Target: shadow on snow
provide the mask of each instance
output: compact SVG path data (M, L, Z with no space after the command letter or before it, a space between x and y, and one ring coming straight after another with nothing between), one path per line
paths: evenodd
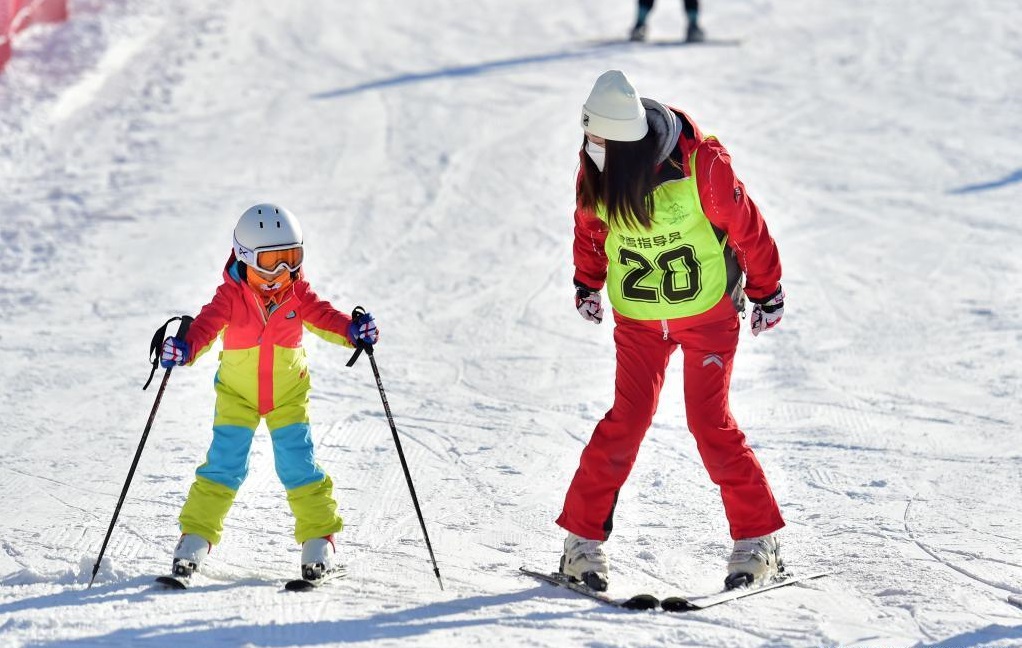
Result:
M938 642L929 644L920 644L917 648L957 648L1006 640L1022 640L1022 626L1005 626L997 624L992 624L985 627L972 631L960 634Z
M194 645L198 646L247 644L268 647L326 643L332 644L366 642L384 639L399 639L425 635L438 630L523 622L534 623L576 616L576 611L539 612L509 617L503 609L484 616L478 614L470 618L446 619L442 617L480 611L488 607L500 607L535 599L547 590L540 586L515 593L476 596L429 604L392 612L380 613L364 618L255 625L237 625L209 628L183 627L181 623L170 623L133 628L125 628L104 634L36 643L66 646L125 645L146 647ZM39 608L39 603L49 598L58 600L46 604L50 607L72 603L79 593L70 592L21 602ZM137 599L145 594L136 593L122 598ZM103 602L117 599L106 597ZM302 596L290 594L280 594L284 596Z
M478 76L503 69L521 67L539 63L546 63L605 55L608 48L614 45L627 45L626 42L617 41L597 42L586 45L580 48L466 65L446 67L427 72L401 74L391 77L313 94L310 98L318 100L337 98L372 90L384 89L439 79Z
M969 185L950 190L948 193L953 194L963 194L972 193L996 189L1016 183L1022 182L1022 169L1019 169L1001 179L989 182Z
M147 575L126 580L106 583L98 583L90 589L86 589L84 583L56 593L21 599L0 605L0 615L10 614L29 609L34 610L107 603L117 601L141 602L150 598L174 594L169 590L162 590L154 585L154 579ZM203 584L192 588L197 591L206 592L236 588L241 585L262 583L240 581L228 583ZM139 591L132 588L144 588ZM122 591L126 589L133 591Z

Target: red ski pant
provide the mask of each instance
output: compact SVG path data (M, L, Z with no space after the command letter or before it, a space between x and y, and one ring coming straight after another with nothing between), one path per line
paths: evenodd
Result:
M720 489L732 539L740 539L769 534L785 525L762 468L730 413L728 399L730 379L739 330L739 320L730 303L725 318L707 322L703 317L693 327L694 318L648 322L629 319L616 313L614 337L617 351L616 387L613 407L597 425L581 459L566 496L563 510L557 521L561 527L584 538L606 540L612 531L613 515L619 492L632 468L642 440L653 419L670 356L679 345L684 353L684 392L687 422L710 478Z

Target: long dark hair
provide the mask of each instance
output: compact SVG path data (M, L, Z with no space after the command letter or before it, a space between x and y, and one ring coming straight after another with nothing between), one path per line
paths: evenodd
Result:
M584 151L586 139L582 141L582 173L577 192L578 203L584 208L595 210L600 204L605 207L610 222L630 229L650 229L654 212L653 192L656 186L658 139L652 127L641 140L631 142L606 140L606 155L602 173Z

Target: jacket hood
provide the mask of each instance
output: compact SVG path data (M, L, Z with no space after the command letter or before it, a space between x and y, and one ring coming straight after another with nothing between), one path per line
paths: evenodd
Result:
M659 143L657 163L661 163L668 159L678 144L680 128L680 117L660 102L647 98L642 98L642 104L646 111L646 115L650 128L655 134Z

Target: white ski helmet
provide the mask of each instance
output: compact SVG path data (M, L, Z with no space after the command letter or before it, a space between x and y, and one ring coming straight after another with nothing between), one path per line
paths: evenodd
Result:
M303 236L300 224L295 216L291 212L280 206L268 203L253 206L246 210L239 220L234 230L234 251L236 258L247 265L267 273L276 273L283 265L291 272L299 270L303 260Z

